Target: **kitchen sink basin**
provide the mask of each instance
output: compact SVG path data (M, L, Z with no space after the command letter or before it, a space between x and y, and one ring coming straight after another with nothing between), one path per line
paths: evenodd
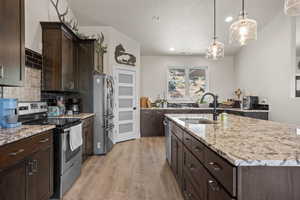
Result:
M186 123L191 124L214 124L217 123L213 121L208 119L202 118L180 118L178 119Z

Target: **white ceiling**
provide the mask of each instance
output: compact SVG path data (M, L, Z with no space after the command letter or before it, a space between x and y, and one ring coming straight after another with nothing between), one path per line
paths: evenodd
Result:
M69 0L72 8L81 26L111 26L126 34L141 43L141 47L142 55L178 55L186 53L196 55L202 55L205 51L211 40L213 29L213 0ZM234 55L239 48L228 44L228 29L230 25L223 20L228 16L237 17L240 10L241 5L241 0L217 0L217 33L221 41L225 43L226 47L226 55ZM249 17L257 20L260 28L270 21L280 10L283 10L283 0L246 0L246 9L249 14ZM177 50L173 52L168 51L172 46ZM153 16L159 16L159 21L153 20Z

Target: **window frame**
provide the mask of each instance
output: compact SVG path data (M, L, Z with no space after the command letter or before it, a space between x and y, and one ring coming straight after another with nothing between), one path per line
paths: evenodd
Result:
M190 69L198 69L205 70L206 82L207 87L205 92L208 92L210 87L209 76L209 67L207 66L168 66L167 71L167 82L166 80L167 98L168 102L173 103L171 102L178 103L176 102L188 103L192 103L196 101L198 99L196 98L192 98L190 95L190 90L189 92L190 87L189 72ZM184 69L185 71L185 96L182 98L174 98L170 97L169 90L169 84L170 70L172 69Z

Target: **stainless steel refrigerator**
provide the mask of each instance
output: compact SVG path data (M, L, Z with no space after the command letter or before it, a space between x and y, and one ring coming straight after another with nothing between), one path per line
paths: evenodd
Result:
M98 75L94 75L93 80L94 81L93 86L93 109L95 114L94 131L94 154L99 155L105 154L109 152L113 147L113 141L114 119L114 81L112 76L105 74Z

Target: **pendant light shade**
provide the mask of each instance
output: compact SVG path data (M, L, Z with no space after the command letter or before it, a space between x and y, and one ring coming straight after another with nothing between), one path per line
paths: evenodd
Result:
M247 44L249 41L253 40L257 40L257 23L255 20L251 19L248 18L246 13L245 11L244 0L242 0L242 11L237 21L233 23L230 27L230 43L238 43L243 46Z
M285 6L284 10L286 15L293 16L299 16L300 14L300 0L285 0Z
M220 42L219 42L216 40L214 40L208 48L207 51L206 55L207 59L217 60L223 58L224 56L224 44Z
M217 42L216 29L216 0L214 0L214 35L212 43L211 43L206 52L206 58L209 59L216 60L220 59L224 57L224 44L218 41Z

